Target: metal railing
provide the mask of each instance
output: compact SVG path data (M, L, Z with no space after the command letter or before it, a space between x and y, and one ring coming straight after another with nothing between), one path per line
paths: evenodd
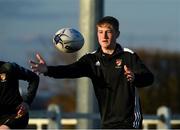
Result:
M56 105L49 105L47 112L46 110L42 111L30 111L30 115L29 126L34 125L35 125L37 130L42 130L44 129L43 126L46 126L46 129L60 129L63 127L61 126L67 125L74 126L75 129L78 123L78 119L95 120L100 120L100 118L99 114L91 114L73 113L66 113L60 112L60 110L58 106ZM157 111L157 115L144 115L143 125L143 129L146 130L153 128L153 129L171 129L173 125L179 125L179 129L180 127L180 115L171 115L169 108L165 107L160 107Z

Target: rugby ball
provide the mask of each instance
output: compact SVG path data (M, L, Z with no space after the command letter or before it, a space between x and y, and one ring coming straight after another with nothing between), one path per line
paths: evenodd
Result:
M55 34L53 37L53 42L56 48L62 52L71 53L75 52L79 50L83 47L84 43L84 38L82 34L80 32L73 28L61 28L63 29L59 29Z

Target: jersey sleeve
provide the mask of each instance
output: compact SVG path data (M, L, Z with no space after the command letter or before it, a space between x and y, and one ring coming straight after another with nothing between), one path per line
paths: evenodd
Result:
M48 66L48 72L43 75L51 77L56 78L74 78L85 77L89 77L91 73L91 69L89 64L87 63L89 63L89 59L88 55L84 55L84 56L80 58L80 59L75 62L71 64L66 65L52 66Z
M23 80L28 82L27 93L24 97L23 101L24 99L24 103L25 102L30 105L31 105L31 103L33 102L33 98L34 99L38 88L39 82L39 76L37 75L33 72L23 67L22 67L15 63L12 63L12 67L13 67L12 71L14 76L15 77L19 80Z
M149 69L143 62L136 53L134 53L133 62L133 66L135 77L134 83L136 87L143 87L148 86L152 84L154 80L154 76L153 74Z
M131 51L126 51L125 54L125 61L128 67L130 67L130 68L134 73L135 77L134 82L133 81L134 86L139 87L144 87L148 86L152 84L154 80L154 76L152 72L149 69L143 62L137 54Z

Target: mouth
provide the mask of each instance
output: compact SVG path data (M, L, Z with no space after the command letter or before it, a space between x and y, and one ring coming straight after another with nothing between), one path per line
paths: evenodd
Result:
M107 43L109 41L107 40L102 40L103 43Z

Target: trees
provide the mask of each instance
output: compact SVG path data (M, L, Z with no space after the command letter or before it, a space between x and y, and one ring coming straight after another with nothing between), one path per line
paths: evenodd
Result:
M143 60L148 66L154 74L155 75L155 79L154 84L149 87L142 89L139 90L141 96L144 113L151 113L149 114L155 113L157 108L162 105L163 105L169 106L173 113L180 113L180 105L179 101L180 89L180 72L179 68L180 64L180 55L179 53L161 52L163 51L151 52L147 52L144 50L138 50L138 52Z

